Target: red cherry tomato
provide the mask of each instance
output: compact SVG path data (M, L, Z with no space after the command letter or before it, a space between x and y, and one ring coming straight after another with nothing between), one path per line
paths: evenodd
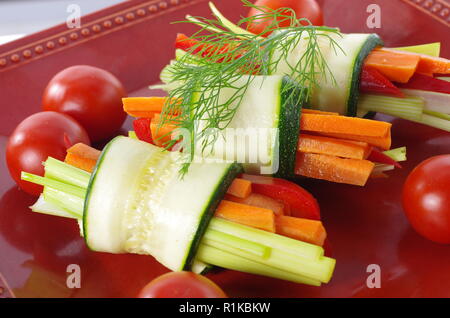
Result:
M403 207L412 226L418 233L432 241L445 244L450 244L450 154L432 157L424 161L415 168L408 177L404 185L402 197Z
M117 78L112 74L102 69L86 65L77 65L65 69L54 76L48 84L44 92L43 99L43 110L55 111L67 114L76 119L87 131L92 142L100 141L113 136L121 127L126 117L126 113L122 110L122 103L121 99L126 96L125 89Z
M42 187L20 179L21 172L24 171L39 175L44 175L44 168L42 163L50 156L60 160L64 160L68 143L73 144L80 142L90 144L88 135L84 128L72 118L66 115L54 112L42 112L31 115L20 123L9 138L6 150L6 159L10 174L20 188L30 194L39 195L42 191Z
M222 291L220 287L206 277L190 272L170 272L158 277L145 286L138 295L139 298L227 298L226 294Z
M283 179L261 176L242 174L244 175L239 176L252 182L252 191L272 198L284 202L290 210L291 216L316 220L320 220L320 208L315 198L307 191L298 185Z
M322 11L316 0L259 0L254 3L259 7L266 7L275 10L282 8L291 8L295 13L297 18L306 18L314 25L323 25L323 16ZM274 22L270 19L257 18L248 25L248 30L256 34L261 34ZM248 15L248 17L251 17L263 14L265 10L261 11L256 8L250 8ZM279 22L279 27L289 27L289 20ZM270 34L270 32L263 34L266 36ZM307 24L306 22L301 24ZM285 12L286 15L288 12Z

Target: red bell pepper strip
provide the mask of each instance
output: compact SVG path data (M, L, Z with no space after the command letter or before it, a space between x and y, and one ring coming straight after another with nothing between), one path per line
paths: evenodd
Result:
M282 179L262 176L243 174L241 178L248 180L252 182L252 192L261 194L283 202L289 207L291 215L295 217L305 218L315 220L320 220L320 208L315 198L307 191L298 185L296 184Z
M374 162L379 163L390 165L392 165L398 168L402 168L402 166L396 161L382 152L376 149L377 148L372 148L372 150L367 160Z
M373 93L385 95L389 95L399 97L404 97L404 95L399 88L394 85L393 83L377 70L375 68L368 66L363 66L363 68L360 77L360 91L364 93Z
M450 82L449 82L421 74L415 73L410 80L406 83L402 84L398 84L399 87L409 89L415 89L420 90L431 91L441 93L450 94Z
M197 53L201 51L202 47L203 46L199 45L199 41L190 38L184 34L178 32L175 43L175 48L180 49L187 52L191 50L193 47L198 46L193 53Z
M152 144L154 143L152 137L150 128L151 120L150 118L140 118L133 121L133 128L135 132L138 139Z

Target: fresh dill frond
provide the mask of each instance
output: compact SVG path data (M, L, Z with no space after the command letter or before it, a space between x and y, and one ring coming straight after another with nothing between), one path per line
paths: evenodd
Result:
M334 81L334 77L329 68L321 50L324 41L335 51L341 49L333 37L340 36L338 29L322 26L314 26L306 19L298 19L292 9L286 8L275 10L257 7L247 0L243 0L244 6L259 8L262 13L249 18L243 18L234 26L215 9L215 17L211 19L189 16L187 20L175 22L194 24L201 28L189 38L194 43L188 52L170 67L171 83L182 83L171 90L161 116L160 126L169 123L174 125L184 133L167 144L168 149L181 140L185 160L180 171L182 176L188 171L190 163L194 160L198 146L201 150L200 156L209 155L207 151L229 124L237 111L249 85L256 75L269 74L288 58L290 53L302 42L304 50L299 60L289 66L291 77L296 81L291 85L298 85L305 88L301 94L288 94L288 99L300 106L308 101L312 92L318 87L318 76ZM259 19L272 21L261 34L253 34L245 30L244 26ZM224 100L219 97L223 89L234 90L232 97ZM248 75L245 83L239 80L243 74ZM284 86L286 92L293 92L290 86ZM277 30L267 37L262 36L273 30ZM279 27L286 21L289 27ZM174 113L178 114L175 118Z

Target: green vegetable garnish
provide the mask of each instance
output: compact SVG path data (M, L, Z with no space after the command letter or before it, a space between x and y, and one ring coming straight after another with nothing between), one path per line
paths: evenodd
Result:
M201 140L202 155L206 155L205 148L214 143L233 118L249 85L256 75L267 74L270 69L274 69L301 41L305 42L305 52L292 69L291 77L296 79L297 84L306 88L302 94L292 94L287 97L300 105L309 99L311 92L318 86L316 74L321 74L334 82L334 78L322 54L319 43L323 46L323 41L327 41L332 50L341 49L332 36L340 35L338 29L322 26L314 26L305 19L298 19L292 9L284 8L276 10L267 9L266 13L242 19L235 25L223 17L211 3L211 8L216 15L215 19L210 19L188 16L186 21L175 22L194 24L200 27L199 31L192 35L190 39L196 42L187 53L170 66L171 83L183 83L170 91L168 101L161 115L160 126L170 123L183 130L183 151L186 156L180 172L182 176L188 171L191 162L194 158L197 142ZM273 22L260 34L253 34L241 28L253 19L268 19ZM237 91L232 98L225 100L219 98L220 91L225 88L233 88ZM246 85L235 86L242 74L249 75ZM179 138L167 143L166 149L170 148L181 139ZM271 29L278 29L267 38L261 36ZM280 53L276 58L267 58L275 49ZM277 27L284 21L290 21L290 27ZM246 7L256 7L248 1L242 0ZM284 89L288 92L294 92L287 84ZM197 57L192 64L192 56ZM173 113L179 114L175 119Z

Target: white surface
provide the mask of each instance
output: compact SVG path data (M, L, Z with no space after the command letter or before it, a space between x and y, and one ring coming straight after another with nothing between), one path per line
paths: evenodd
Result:
M23 34L13 34L9 35L0 35L0 45L8 42L13 41L22 37L26 35Z
M31 0L7 0L5 1L0 1L0 45L7 42L17 39L19 37L45 29L64 22L70 14L67 11L68 6L72 4L80 5L81 15L85 15L106 7L122 2L124 0ZM81 27L83 22L81 18Z

